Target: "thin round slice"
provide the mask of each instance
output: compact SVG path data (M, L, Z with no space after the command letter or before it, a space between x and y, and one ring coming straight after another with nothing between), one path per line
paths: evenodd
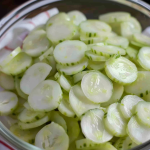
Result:
M111 81L110 81L108 77L103 74L97 71L88 73L82 78L81 85L83 92L88 99L95 103L102 103L108 101L112 95L113 85Z
M69 96L67 95L63 95L63 97L61 101L59 107L58 105L58 110L64 115L68 117L74 117L75 115L75 114L69 102Z
M30 94L33 89L42 81L44 81L44 80L48 75L50 72L52 68L52 67L45 63L37 63L33 65L26 71L21 80L20 85L21 90L26 94Z
M91 140L92 141L96 143L103 143L108 141L113 137L105 128L103 119L104 115L104 112L102 110L98 109L92 109L94 110L90 110L82 117L81 122L81 127L82 131L86 138Z
M8 75L4 73L0 72L0 86L6 90L14 90L15 89L14 78L10 75Z
M136 111L136 117L138 118L139 122L140 122L145 125L149 127L150 127L150 102L147 102L144 101L140 102L136 105L135 110L136 108L135 113Z
M61 22L52 24L49 26L47 26L46 31L48 39L55 45L61 42L66 40L70 40L73 39L73 38L76 34L78 32L76 26L72 23L68 21L64 21L66 22Z
M32 33L28 35L25 39L23 43L23 51L29 55L33 57L37 57L41 55L44 52L50 47L50 43L46 36L46 32L43 30L36 30L38 31L30 32Z
M42 149L48 150L52 149L59 150L67 150L69 147L69 140L68 136L63 128L59 125L53 122L52 123L42 128L37 134L35 138L35 146L36 146Z
M81 12L77 10L72 10L74 11L71 11L67 13L71 21L73 21L74 24L78 26L80 23L86 20L86 16Z
M40 129L41 128L37 128L30 130L24 130L20 129L18 125L16 124L15 124L11 126L10 129L11 132L20 139L31 144L34 144L36 134L37 134Z
M111 37L106 40L106 42L107 44L116 46L121 47L125 49L128 47L129 43L128 39L125 38L120 36L114 36L116 37Z
M112 104L108 107L107 112L104 117L104 121L105 125L112 135L116 136L117 137L122 137L126 135L127 120L122 116L121 111L120 113L118 106L119 108L119 103L115 103L113 104Z
M125 95L127 96L123 97L122 101L121 99L120 109L123 115L126 119L130 119L135 112L135 108L137 104L141 101L142 101L144 100L139 97L135 95Z
M4 66L6 65L17 55L22 51L20 47L18 47L10 53L0 64L0 68L6 67Z
M125 92L128 94L132 94L137 95L141 97L142 97L149 94L150 90L150 71L138 71L138 77L135 82L134 82L129 85L125 86Z
M100 105L99 104L95 104L88 99L84 94L81 88L80 84L76 84L76 85L72 87L69 93L69 100L70 104L72 107L77 116L79 117L86 112L91 109L98 108L100 108Z
M56 66L57 70L60 71L60 72L65 74L66 75L73 75L77 73L82 71L83 70L88 66L88 62L87 59L85 59L78 64L71 66L65 66L58 64Z
M131 61L124 57L120 57L118 58L112 57L114 58L110 58L107 62L106 60L106 66L105 70L108 77L112 80L119 83L124 84L129 84L133 82L137 79L137 69L134 63L131 62Z
M97 20L88 20L83 22L82 22L79 27L79 29L80 33L85 35L87 37L97 37L97 34L99 34L99 31L111 32L111 28L107 23Z
M27 94L23 93L21 89L20 88L20 82L21 80L19 76L15 76L15 88L19 96L27 100L28 96Z
M150 138L150 128L144 125L140 124L137 120L135 116L133 116L128 123L127 128L127 132L129 136L131 139L132 140L137 144L139 145L140 144L147 142Z
M37 121L29 123L18 122L19 127L24 130L32 129L40 126L44 124L49 121L50 121L50 118L47 114L46 116L42 118Z
M126 52L123 48L115 46L109 45L103 45L105 46L99 45L95 45L94 47L93 45L91 49L93 53L103 56L107 56L110 57L112 55L116 55L114 54L119 55L125 55L126 53Z
M62 91L60 86L56 81L50 80L46 80L44 81L39 84L34 89L30 94L28 98L29 105L34 109L32 110L39 111L48 112L55 109L59 106L61 98L62 98Z
M101 104L102 107L106 107L116 102L118 102L123 94L124 90L124 86L114 82L113 85L113 93L110 99L106 102Z
M18 99L17 95L12 92L7 91L4 91L0 92L0 115L8 115L12 113L15 109L16 108L18 103Z
M86 44L80 41L76 40L68 40L70 41L65 41L57 45L54 50L54 57L57 63L64 65L73 65L78 63L84 58L84 54L87 49L87 48Z
M89 60L89 63L87 67L89 70L96 70L100 71L104 69L105 67L105 62L104 61L100 62L102 61L93 61ZM103 56L102 55L102 57L103 57Z
M99 16L99 19L103 21L108 23L115 22L120 22L124 21L122 22L127 21L130 19L130 14L127 12L108 12L110 13L106 13L104 14Z
M26 109L24 109L18 116L18 120L22 121L20 122L28 123L36 121L42 118L47 114L43 112L37 112Z
M28 110L33 111L33 110L29 104L30 103L26 102L22 105Z
M141 66L146 70L149 70L150 72L150 47L142 47L139 51L138 55L137 56L138 61Z
M96 54L91 51L93 50L90 50L85 52L85 56L90 60L95 61L105 61L109 59L109 57L101 56Z
M32 65L33 59L32 61L32 57L31 57L25 53L23 52L20 53L11 60L5 67L2 71L4 70L5 73L5 71L9 73L7 74L15 75L13 76L23 73L28 68Z

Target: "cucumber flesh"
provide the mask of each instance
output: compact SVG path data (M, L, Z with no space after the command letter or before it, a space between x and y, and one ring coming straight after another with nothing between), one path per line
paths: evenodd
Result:
M106 102L101 104L102 107L106 107L114 103L119 101L123 94L124 90L124 86L114 82L113 85L113 93L110 99Z
M125 88L125 92L128 94L132 94L142 97L148 95L150 91L149 88L150 90L150 72L148 71L138 71L138 76L136 80L137 81L135 81L129 85L126 85Z
M23 51L29 55L29 56L36 57L40 56L40 55L48 49L49 49L50 45L51 45L47 37L46 36L46 32L43 30L39 30L32 32L27 36L23 42Z
M42 149L48 150L52 149L59 150L67 150L69 147L69 140L68 136L63 128L59 125L53 122L52 123L42 128L37 134L35 138L35 146L36 146Z
M102 103L107 101L111 98L112 94L113 86L112 82L103 74L97 71L93 72L91 72L86 74L82 79L81 83L81 87L83 91L83 92L88 99L95 103Z
M107 112L104 118L104 121L105 125L112 135L116 136L117 137L122 137L126 135L127 120L124 118L119 110L119 103L114 103L112 104L108 107Z
M72 10L74 11L71 11L67 13L70 19L74 24L78 26L80 23L86 20L87 20L85 15L81 12L77 10Z
M131 61L124 57L120 57L118 58L112 57L114 58L110 58L107 62L106 60L106 66L105 71L108 77L115 82L122 84L129 84L133 82L137 79L137 68L134 63L131 62Z
M57 45L54 50L54 57L57 63L61 64L62 65L66 65L66 66L78 64L84 57L84 54L87 49L87 48L86 44L80 41L76 40L71 40L73 41L69 40L71 41L67 40L69 41L65 41Z
M62 91L60 86L56 81L50 80L46 80L42 82L36 86L30 94L28 98L29 106L30 104L31 108L33 108L34 111L48 112L55 109L59 106L62 96Z
M28 110L33 111L33 110L29 104L30 103L26 102L22 105Z
M0 72L0 86L6 90L14 90L15 89L14 78L10 75L8 75L4 73Z
M98 109L92 109L94 110L90 110L82 117L81 122L81 127L82 131L86 138L96 143L103 143L108 141L114 136L108 132L107 131L107 130L104 125L103 119L104 115L104 112L102 110Z
M37 63L33 65L26 71L21 80L20 85L21 90L26 94L30 94L33 89L42 81L47 77L51 70L53 68L47 64L43 63Z
M139 97L135 95L125 95L127 96L123 97L122 101L121 99L120 109L122 113L122 114L126 119L130 119L135 112L135 108L137 104L141 101L142 101L144 100Z
M139 145L140 144L147 142L150 138L150 128L138 122L135 116L133 116L128 123L127 128L127 132L132 141L133 141L137 144Z
M72 108L78 117L79 117L86 112L91 109L98 108L100 108L100 105L99 104L95 104L88 99L84 94L81 88L80 84L76 84L76 85L72 87L69 93L69 100L70 104L72 107Z
M104 69L105 67L105 62L104 61L100 62L102 61L93 61L89 60L89 63L87 67L89 70L96 70L100 71Z
M3 115L8 115L12 113L17 107L18 103L18 98L16 94L12 92L7 91L3 91L1 92L0 93L0 113L1 117Z

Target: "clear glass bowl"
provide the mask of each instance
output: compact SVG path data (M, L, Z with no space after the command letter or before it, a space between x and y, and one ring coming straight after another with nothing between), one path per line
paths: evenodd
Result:
M15 26L18 21L33 17L40 13L55 7L59 9L59 11L63 12L67 12L73 10L79 10L85 14L89 19L94 19L98 18L99 14L102 14L107 12L118 11L125 11L129 12L140 21L143 29L144 29L149 26L150 26L150 5L149 5L142 1L138 0L86 0L41 0L35 1L37 0L31 0L22 5L11 12L1 20L1 29L0 36L1 38L9 31L10 27ZM38 150L40 149L36 147L20 140L9 131L4 125L1 119L0 124L0 134L4 139L10 143L16 148L19 150ZM147 142L132 149L133 150L149 150L150 148L150 141L147 141Z

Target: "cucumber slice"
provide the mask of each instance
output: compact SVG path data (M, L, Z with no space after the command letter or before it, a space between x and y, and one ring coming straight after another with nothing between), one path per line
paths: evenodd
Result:
M106 42L108 45L112 45L120 47L124 49L126 49L128 47L129 43L128 39L125 38L120 36L114 36L116 37L111 37L106 40Z
M104 22L97 20L89 20L82 22L79 26L80 35L81 34L83 34L87 37L96 37L100 34L99 31L110 32L111 32L111 27L107 24Z
M135 108L137 104L141 101L142 101L144 100L139 97L135 95L127 95L121 100L120 109L121 111L123 116L127 119L130 119L135 112Z
M22 105L28 110L33 111L33 110L29 104L30 103L26 102Z
M127 21L130 19L130 14L126 12L108 12L110 13L106 13L104 14L99 16L99 19L103 21L108 23L115 22L120 22L124 21L122 22Z
M133 40L132 38L133 41L145 46L150 46L150 37L147 36L143 34L137 34L139 33L133 35Z
M20 139L31 144L34 144L36 134L37 134L40 129L41 128L37 128L30 130L24 130L20 129L18 125L16 124L15 124L11 126L10 129L11 132Z
M145 45L131 40L130 42L131 44L132 45L138 48L145 47Z
M34 28L30 33L30 35L32 31L33 32L39 30L44 30L45 32L46 28L45 24L41 24L43 25L39 25Z
M80 23L86 20L87 20L85 15L81 12L77 10L72 10L74 11L71 11L67 13L71 21L73 21L74 24L78 26Z
M90 60L95 61L105 61L109 59L109 57L101 56L98 55L93 53L92 50L87 51L85 52L85 56Z
M83 71L78 73L74 75L73 74L73 79L74 83L76 83L82 80L83 76L89 72L90 71Z
M42 118L47 114L43 112L36 112L32 110L33 111L26 109L24 109L18 116L18 120L25 123L28 123L36 121Z
M6 65L17 55L22 51L20 47L18 47L10 53L0 64L0 68L6 67L4 66Z
M21 80L20 85L21 90L26 94L30 94L33 89L42 81L47 77L51 70L53 68L47 64L43 63L37 63L33 65L26 71Z
M12 92L7 91L3 91L1 92L0 93L0 113L1 117L3 115L8 115L12 113L16 108L18 104L18 98L16 94Z
M12 116L13 117L16 119L18 118L16 118L18 114L22 112L24 110L24 106L23 106L26 101L26 100L20 97L18 97L18 104L15 110L13 111Z
M135 81L136 80L138 75L137 74L137 69L134 63L131 62L131 61L124 57L120 57L118 58L112 57L114 58L110 58L107 62L106 60L106 66L105 71L108 77L112 80L119 83L124 84L129 84Z
M16 56L5 66L4 71L5 73L5 69L9 74L13 75L17 75L23 73L27 68L31 66L33 61L32 62L32 57L28 56L26 53L22 52L20 53Z
M58 105L58 110L64 115L68 117L74 117L75 115L75 114L69 102L69 96L67 95L63 95L63 97L61 101L59 107Z
M51 44L50 43L46 36L46 32L43 30L38 30L33 32L32 32L27 36L23 42L23 51L29 55L33 57L37 57L39 56L49 48Z
M54 75L57 71L56 66L56 62L54 58L54 56L47 56L47 59L45 59L49 62L48 63L52 68L51 72L50 72L49 76L54 76Z
M76 40L68 40L70 41L65 41L57 45L54 50L54 57L57 63L62 64L60 65L65 65L69 66L70 65L74 65L78 63L84 58L84 54L87 49L87 48L86 44L80 41Z
M113 136L108 132L107 131L105 128L103 120L104 114L104 112L102 110L98 109L92 109L94 110L90 110L82 117L81 122L81 127L82 131L86 138L91 140L92 141L96 143L103 143L109 141Z
M72 118L64 116L63 117L65 120L67 124L67 133L69 137L69 143L71 143L76 140L79 136L80 132L80 127L77 120L74 118Z
M137 144L139 145L140 144L147 142L150 138L150 128L144 125L139 123L136 118L137 117L133 116L128 123L127 128L127 132L129 136L132 140L133 141Z
M80 63L72 66L65 66L58 64L56 66L57 70L66 75L73 75L77 73L82 71L83 70L87 67L88 63L87 59L83 59Z
M106 102L101 104L102 107L106 107L114 103L119 101L123 94L124 90L124 86L123 86L119 84L114 82L113 85L113 92L111 98Z
M72 108L78 117L79 117L86 112L91 109L98 108L100 108L100 104L95 104L88 99L84 94L81 88L80 84L76 84L78 85L73 86L70 91L69 94L69 98L70 104L72 107Z
M118 106L119 108L119 103L116 103L112 104L108 107L106 115L104 117L104 121L105 125L112 135L116 136L117 137L122 137L126 135L127 120L124 118L120 112Z
M55 23L65 22L66 21L70 21L70 19L68 15L66 13L62 12L60 13L59 13L49 18L49 19L46 24L46 27L48 27Z
M149 116L150 112L149 114L150 108L150 102L148 102L142 101L138 103L135 108L136 110L135 109L137 120L138 118L138 121L147 126L150 127L150 114Z
M49 49L42 54L39 58L40 61L42 61L49 56L53 54L54 49L55 48L51 47Z
M27 94L23 93L21 89L20 88L20 82L21 80L19 76L15 76L15 88L17 92L18 95L23 98L27 100L28 96Z
M137 57L139 63L145 70L149 70L150 72L150 60L149 62L150 56L150 47L144 47L140 49L138 54Z
M118 150L113 146L112 145L112 144L108 142L102 144L98 144L91 141L92 140L84 139L80 139L82 140L77 140L76 143L76 148L78 149L82 149L80 150L85 149L87 149L90 150L88 149L99 150L97 149L102 150Z
M125 86L125 92L128 94L132 94L137 95L141 97L145 96L146 94L147 96L150 91L150 72L148 71L138 71L138 77L135 82L134 82L129 85Z
M51 150L49 149L58 150L67 150L69 147L69 140L68 136L63 128L59 125L53 122L52 123L42 128L37 134L35 138L35 146L36 146L42 149L49 150L47 149Z
M88 99L95 103L102 103L107 101L111 98L112 94L113 86L112 82L103 74L97 71L93 72L91 72L86 74L82 79L81 83L81 87L83 91L83 92Z
M137 59L138 50L132 47L128 47L126 50L127 53L130 58L134 60Z
M67 132L67 125L64 119L59 113L60 112L55 111L51 111L50 114L51 114L50 121L54 122L58 124L63 127L66 132Z
M97 45L93 46L92 47L91 49L93 53L103 56L106 56L111 57L109 56L117 54L120 55L125 55L126 53L127 52L123 49L119 47L108 45L101 46L99 45L96 46Z
M0 86L6 90L14 90L15 89L14 78L12 76L5 74L1 72L0 73Z
M28 98L29 105L33 108L34 111L42 111L47 112L55 109L59 106L61 98L62 98L62 91L59 84L55 81L51 80L46 80L42 82L36 86L30 94Z
M105 67L105 62L95 61L93 61L89 60L89 63L87 67L89 70L99 70L100 71L104 69ZM102 57L103 57L103 56L102 55Z
M78 32L76 26L72 23L68 21L64 22L62 22L51 24L48 26L47 25L46 31L48 39L55 45L63 41L73 39L73 38L77 33Z
M116 35L116 34L112 32L109 32L99 31L99 35L96 35L99 37L87 37L83 34L84 35L80 34L80 40L84 42L86 44L91 44L103 42L109 38L117 36Z
M122 36L127 38L130 39L131 39L133 34L137 33L141 33L142 29L142 28L139 22L136 18L132 17L129 17L131 18L127 21L121 23L121 34Z
M50 121L50 117L46 115L46 116L42 118L37 121L29 123L18 122L19 128L25 130L26 130L38 127L44 124L49 121Z

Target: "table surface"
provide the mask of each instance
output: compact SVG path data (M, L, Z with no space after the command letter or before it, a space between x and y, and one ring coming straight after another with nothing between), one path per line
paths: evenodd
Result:
M1 18L7 14L9 12L20 5L21 4L27 1L28 0L0 0L0 18ZM150 4L150 1L148 0L143 0L145 1Z

